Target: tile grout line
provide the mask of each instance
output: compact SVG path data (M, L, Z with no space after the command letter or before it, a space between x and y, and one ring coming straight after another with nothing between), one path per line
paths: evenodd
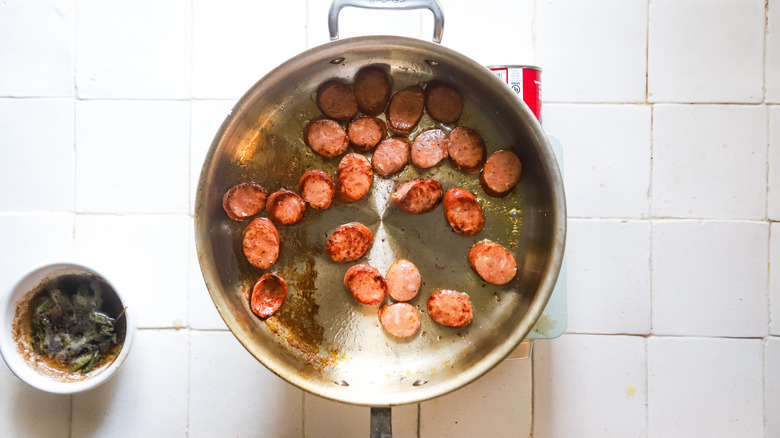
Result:
M185 405L186 405L185 412L184 436L189 438L190 424L191 391L191 380L192 350L191 346L192 340L192 332L188 327L186 330L186 345L187 367L187 395Z

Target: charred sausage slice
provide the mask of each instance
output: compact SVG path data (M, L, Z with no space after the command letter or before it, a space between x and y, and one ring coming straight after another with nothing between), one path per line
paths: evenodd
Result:
M250 300L250 305L252 312L260 318L265 319L273 315L282 305L287 295L287 286L285 281L279 276L273 273L267 273L259 279L253 288Z
M350 267L347 271L344 278L344 285L360 303L368 305L377 304L384 300L387 288L385 280L376 268L365 264L360 264Z
M380 308L379 315L380 322L385 331L396 337L409 337L415 334L420 327L420 318L417 308L407 303L395 303L385 305Z
M342 158L337 170L337 191L340 201L347 203L355 202L363 197L369 192L373 179L373 173L371 164L367 158L359 154L349 153Z
M434 119L442 123L448 124L458 121L462 113L463 107L462 97L456 89L446 83L436 80L429 82L425 89L425 106L430 116Z
M385 123L379 118L367 116L360 116L355 119L349 124L347 132L349 141L355 149L361 152L369 152L375 148L385 137L387 132Z
M377 174L384 176L388 176L396 173L402 170L408 164L410 149L410 143L405 137L394 136L381 142L377 147L371 159L373 167Z
M262 211L266 202L267 191L260 185L255 183L241 183L230 188L225 194L223 198L223 207L228 216L233 220L240 221L252 216Z
M421 276L418 269L414 264L407 260L402 259L395 262L391 265L386 274L387 292L395 301L408 301L416 296L421 285Z
M351 88L344 83L338 80L330 80L320 85L317 91L316 98L316 102L321 112L330 118L338 121L345 122L349 121L356 115L358 110L356 97Z
M411 148L411 157L413 164L420 168L429 168L434 166L448 156L447 145L445 141L447 135L442 129L429 129L416 136Z
M287 190L279 190L270 195L267 202L267 213L271 219L283 225L294 225L299 223L305 219L306 213L306 204L304 200L294 192Z
M478 233L484 227L484 216L482 208L472 193L460 188L452 188L444 195L443 206L445 216L452 229L458 234L464 236L472 236Z
M413 180L400 186L398 190L392 194L392 197L399 207L405 211L412 214L422 214L427 213L435 209L441 201L443 196L443 190L440 183L434 180Z
M480 174L480 181L483 188L488 195L499 197L504 196L512 190L519 180L522 172L522 164L519 158L512 151L506 150L500 150L491 154Z
M358 259L364 255L372 245L374 236L370 229L364 225L356 222L352 222L339 226L328 238L326 244L326 254L332 260L338 262L350 262Z
M367 67L362 69L356 74L354 87L358 108L365 114L371 116L376 116L380 114L384 111L389 99L391 91L391 86L389 77L380 67Z
M486 282L497 285L502 285L507 283L513 279L517 272L517 265L515 260L511 253L501 246L488 240L475 244L470 250L468 254L469 263L473 270Z
M486 155L486 149L484 141L476 131L470 128L464 127L457 127L451 131L447 137L446 141L449 157L456 166L467 173L478 173L485 161Z
M334 157L339 155L348 149L349 141L347 135L339 123L333 120L320 118L312 121L304 128L304 138L307 145L316 153L326 157Z
M315 209L322 210L329 208L335 195L335 185L326 173L320 170L308 170L301 178L299 182L299 191L303 200L307 202L310 207Z
M277 229L271 221L265 218L256 218L250 222L243 232L243 250L246 257L250 264L260 269L267 269L276 262L279 254L279 234Z
M408 87L397 92L391 99L387 111L388 126L393 131L400 134L410 134L422 117L424 106L424 94L423 89L418 85Z
M462 327L467 325L473 320L473 311L471 303L467 295L463 293L452 290L445 290L436 291L429 299L427 303L427 308L429 316L437 323L449 327Z

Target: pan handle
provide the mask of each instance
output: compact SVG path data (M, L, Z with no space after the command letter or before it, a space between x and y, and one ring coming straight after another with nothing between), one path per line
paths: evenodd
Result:
M392 432L391 409L390 407L378 408L380 407L371 407L370 412L370 438L392 438Z
M443 31L444 21L443 9L438 0L334 0L330 8L328 16L330 38L333 42L339 38L338 27L338 17L340 12L344 7L349 6L371 9L393 9L398 10L421 9L425 8L430 10L434 17L434 29L433 42L437 43L441 43Z

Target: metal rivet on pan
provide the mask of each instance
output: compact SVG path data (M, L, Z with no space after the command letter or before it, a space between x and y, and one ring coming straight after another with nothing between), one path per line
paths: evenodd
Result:
M413 383L413 386L421 386L427 383L428 383L428 381L424 379L419 379Z
M338 57L340 58L336 58L330 61L330 63L336 65L334 64L339 64L343 62L344 62L345 58L343 57Z
M349 386L349 383L344 380L339 380L341 381L334 381L334 383L340 386Z
M439 66L439 62L434 60L425 60L425 61L428 65L432 67L436 67Z

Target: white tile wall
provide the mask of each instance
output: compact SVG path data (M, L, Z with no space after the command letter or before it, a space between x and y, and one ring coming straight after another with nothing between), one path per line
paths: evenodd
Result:
M122 101L79 101L76 110L76 138L77 142L76 177L76 208L78 212L95 213L186 213L188 209L189 177L189 106L188 102Z
M189 380L189 422L188 437L262 437L277 438L290 437L301 438L303 422L302 411L303 392L264 368L229 332L193 332L191 338L191 362ZM221 354L215 355L216 350Z
M35 96L54 97L69 97L74 95L73 82L74 60L73 56L75 21L75 2L71 0L7 0L0 3L0 66L5 66L0 71L0 96L27 97Z
M3 158L0 162L0 205L1 211L73 211L74 203L75 156L74 149L74 102L69 99L0 99L0 143L3 153Z
M650 259L651 223L647 221L569 219L567 231L567 272L568 320L567 333L605 333L650 334Z
M646 84L647 10L647 0L599 0L586 2L574 0L538 0L537 5L536 26L537 61L543 69L543 99L550 102L645 102Z
M653 287L652 316L652 333L660 335L688 335L738 337L762 337L768 335L767 296L767 241L770 227L764 222L656 221L653 227L652 283Z
M142 0L118 3L95 0L78 0L76 18L78 24L76 31L76 85L79 97L84 99L107 98L150 99L186 99L190 97L191 59L190 37L191 17L190 0Z
M759 219L765 219L767 159L767 137L766 108L762 106L732 105L655 105L653 113L653 203L654 215L659 217Z
M508 359L476 381L450 394L420 404L420 437L464 437L488 436L493 438L528 436L532 434L532 419L531 415L532 397L532 365L530 360L522 359ZM513 419L511 428L503 420L507 418Z
M71 436L83 437L89 436L134 437L148 436L185 437L187 428L188 340L187 331L161 330L140 330L135 337L131 353L123 366L112 379L94 390L73 396Z
M762 434L764 400L762 388L762 341L758 339L712 339L651 337L648 342L648 437L756 437Z
M649 5L648 76L648 99L653 102L758 102L762 100L764 28L764 0L748 0L737 2L726 0L650 0Z
M543 67L544 126L564 142L566 190L570 220L568 248L568 331L560 339L536 342L533 361L506 361L475 383L436 400L393 408L394 433L402 437L474 436L603 437L778 436L780 307L779 237L780 196L780 0L588 0L484 0L442 0L446 21L443 44L483 63L531 63ZM7 436L225 436L362 437L368 434L369 408L344 405L302 393L272 375L240 347L217 314L203 282L194 248L193 202L201 164L217 128L237 98L273 67L302 51L327 42L327 0L296 0L285 2L175 0L122 3L87 0L0 0L0 152L0 292L37 265L68 259L93 265L124 290L141 310L141 328L131 357L117 376L98 390L73 397L47 396L27 387L0 365L0 421ZM392 33L430 41L433 24L429 11L383 12L346 8L340 18L341 37ZM44 422L37 414L42 407L49 415ZM264 409L285 414L261 416Z
M548 341L537 341L533 353L534 412L533 437L646 437L646 414L647 392L646 381L647 359L644 337L631 336L575 335L565 334L560 338Z
M546 129L560 139L565 146L564 170L568 217L619 217L642 218L649 214L648 191L650 187L650 143L651 113L649 107L636 105L574 105L552 104L545 107L543 116Z
M276 2L262 2L247 0L225 2L216 0L192 0L192 96L198 98L238 98L256 82L277 65L304 50L306 46L306 0L292 0Z

